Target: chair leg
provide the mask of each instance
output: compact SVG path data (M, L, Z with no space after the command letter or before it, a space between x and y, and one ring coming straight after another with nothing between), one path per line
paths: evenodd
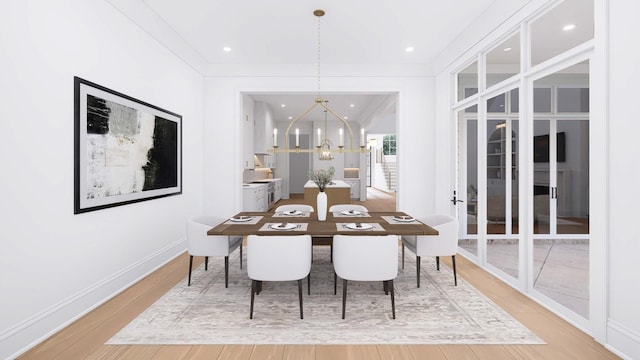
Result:
M343 279L343 293L342 312L342 319L345 319L346 297L347 299L347 280L345 279Z
M383 289L385 293L385 295L388 295L389 293L388 284L386 280L384 281L383 282Z
M393 319L396 319L395 310L395 302L394 291L394 287L393 280L389 280L388 282L390 287L391 297L392 311L392 315Z
M403 242L402 249L402 269L406 268L405 267L405 246Z
M436 266L438 272L440 269L440 257L438 256L436 256Z
M302 287L302 279L299 279L298 282L299 301L300 307L300 319L303 319L303 306Z
M330 244L330 260L332 264L333 262L333 244Z
M225 288L228 288L228 276L229 260L228 256L225 256Z
M312 295L310 293L310 272L307 277L307 283L308 291L308 295Z
M417 286L419 289L420 285L420 272L421 258L420 256L416 256L416 260L417 278Z
M256 280L252 280L251 293L250 312L250 319L254 318L253 317L254 299L255 295L257 292L257 282Z
M337 275L334 270L334 295L338 294L337 293Z
M240 245L240 269L244 268L243 267L243 247L241 243Z
M209 258L207 255L205 258L205 271L209 270L208 269L208 262Z
M455 255L452 255L452 263L454 279L454 286L457 286L457 279L456 268Z
M188 286L190 286L191 281L191 277L193 261L193 256L190 256L189 265L188 282Z

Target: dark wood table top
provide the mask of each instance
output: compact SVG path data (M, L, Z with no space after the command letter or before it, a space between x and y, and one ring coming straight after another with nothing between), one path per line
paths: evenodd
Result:
M307 234L317 237L329 237L337 234L348 235L437 235L438 231L418 221L404 223L394 221L390 223L382 216L400 217L409 215L403 212L368 212L369 217L361 216L336 216L329 212L325 221L319 221L316 213L311 213L309 217L279 216L272 212L241 212L234 216L263 216L256 224L249 224L241 222L232 223L227 219L208 231L208 235L298 235ZM275 230L259 231L267 223L284 223L307 223L307 230ZM375 223L380 225L382 229L358 230L346 229L336 225L338 223Z

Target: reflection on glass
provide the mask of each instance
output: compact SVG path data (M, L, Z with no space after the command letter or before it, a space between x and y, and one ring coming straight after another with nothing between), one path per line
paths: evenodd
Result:
M589 318L589 241L585 239L538 239L534 241L533 266L533 284L535 289L585 318Z
M511 239L493 239L489 238L487 241L487 259L488 263L498 268L514 278L518 278L519 276L518 266L519 262L519 241L517 238Z
M477 93L478 85L478 66L476 61L457 74L458 92L458 100L462 100L471 96Z
M533 213L534 219L534 234L550 234L550 168L548 160L544 162L545 154L548 159L549 149L549 144L548 137L550 124L550 120L538 119L534 120L534 184L533 188L534 202L534 209Z
M565 0L538 19L533 22L531 26L531 64L536 65L542 62L550 59L593 38L594 30L594 0Z
M557 120L557 174L557 189L555 195L557 203L557 234L589 234L589 120Z
M510 38L493 49L486 56L486 87L488 88L520 72L520 34L516 33Z
M478 188L477 143L478 132L476 119L466 119L467 129L467 154L467 167L466 171L467 177L467 234L477 234L478 198Z

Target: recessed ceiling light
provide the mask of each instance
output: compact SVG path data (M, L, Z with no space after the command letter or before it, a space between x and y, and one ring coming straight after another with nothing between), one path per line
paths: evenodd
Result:
M353 104L348 105L352 108L356 106Z
M293 119L293 116L289 116L288 119L291 120Z
M346 116L342 117L346 120L348 119L348 116Z
M223 46L223 51L226 52L230 52L231 50L231 48L227 46L225 46L224 48Z
M506 47L508 48L504 48L503 51L508 52L512 50L512 48L510 47Z
M414 47L410 46L408 47L406 47L405 50L407 52L412 52L414 51Z
M574 24L569 24L565 25L562 29L564 31L568 31L572 30L577 26Z
M282 108L286 107L286 104L282 104L280 105Z

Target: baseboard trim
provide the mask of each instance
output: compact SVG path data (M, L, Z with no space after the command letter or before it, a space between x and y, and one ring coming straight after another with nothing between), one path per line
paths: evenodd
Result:
M606 348L624 359L640 359L640 334L613 320L608 320L607 325L607 341Z
M0 333L0 359L13 359L40 343L120 293L174 259L186 250L186 238L181 238L152 254L106 278L28 318L12 327Z

